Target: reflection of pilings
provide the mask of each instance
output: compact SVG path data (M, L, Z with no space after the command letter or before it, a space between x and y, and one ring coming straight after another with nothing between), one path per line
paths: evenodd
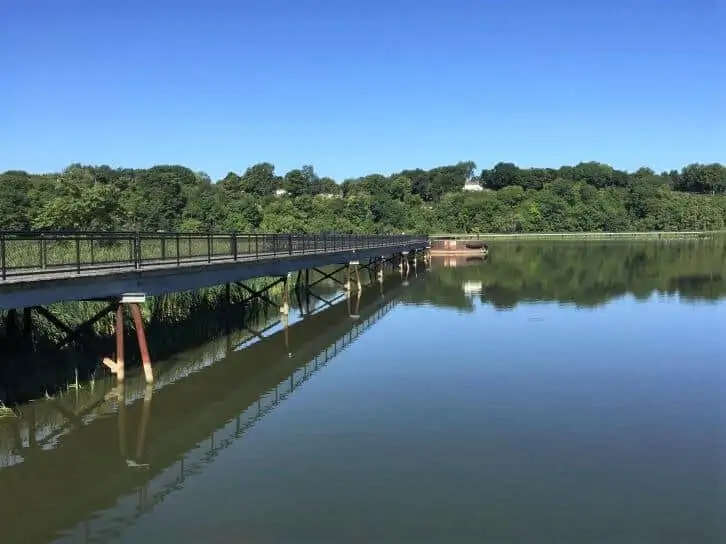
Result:
M27 419L22 417L16 421L22 428L23 436L30 434L32 442L38 442L40 446L47 447L72 429L75 421L81 421L83 425L87 425L99 417L115 411L115 404L104 398L115 386L116 379L106 377L72 391L76 396L80 394L80 399L75 399L67 393L59 393L56 400L69 408L65 416L57 410L42 409L37 428L29 429ZM158 368L153 389L161 389L194 373L202 371L240 347L245 347L251 339L253 342L258 330L264 338L278 330L282 324L281 315L274 309L268 306L269 314L261 314L259 324L249 321L248 330L243 327L233 331L231 335L215 339L204 347L203 354L183 357L184 364L176 364L172 366L166 363ZM20 461L27 454L27 450L20 454L12 454L12 437L9 431L9 418L4 421L0 420L0 452L5 452L5 459L0 460L0 464L11 466ZM145 389L144 381L136 373L125 377L127 404L131 405L143 397ZM316 294L305 293L306 304L309 312L313 315L342 301L346 294L338 291L338 295L332 299L321 298L320 303L315 303ZM37 408L50 408L50 401L41 401L22 408L23 414L28 414L29 406L33 406L34 414ZM123 358L123 347L119 350L117 345L117 358Z
M263 415L291 389L297 389L301 383L364 331L361 323L350 323L344 306L335 310L290 328L290 342L298 354L289 360L281 354L286 350L282 334L250 351L247 357L236 354L228 360L204 370L200 377L184 380L169 392L163 390L155 403L155 424L162 433L155 432L146 454L146 462L151 463L150 472L120 469L112 465L118 460L116 418L108 418L89 425L63 439L58 445L49 444L51 451L41 451L42 458L8 472L9 487L28 478L27 474L49 474L52 468L65 474L63 478L37 484L38 488L51 489L50 497L55 494L56 483L75 480L71 473L79 454L99 439L111 436L111 443L100 443L96 453L105 452L91 459L73 496L73 508L59 513L58 520L47 519L34 530L40 534L75 527L74 535L82 537L86 518L90 527L103 532L104 538L136 519L142 510L148 510L165 497L156 490L163 488L173 492L166 484L180 472L186 478L201 470L218 453L219 447L236 429L242 432L245 423L256 414ZM192 406L187 402L198 390L198 384L213 383L218 387L212 405ZM376 295L370 293L362 303L362 318L382 311ZM26 511L25 502L33 505L34 487L18 485L24 492L14 507L18 512ZM128 404L127 424L135 429L141 403ZM144 381L140 376L128 376L125 384L130 398L135 383ZM164 373L159 373L155 388L167 377ZM224 352L224 341L220 339L214 344ZM396 296L397 290L388 292L386 301ZM212 365L208 360L200 362L200 366ZM129 450L135 448L129 435ZM237 365L237 361L246 361L250 365ZM136 485L143 485L138 491L133 490ZM180 417L185 423L178 425ZM149 477L154 479L146 486Z
M70 397L68 393L61 393L55 398L25 405L21 407L22 416L11 421L22 427L22 434L28 437L29 444L44 447L52 443L72 429L75 420L87 425L97 418L115 411L115 406L108 400L118 395L112 377L96 381L92 386L74 390L75 395ZM217 339L206 347L204 355L191 358L192 362L175 366L155 378L154 389L162 389L194 373L202 371L226 356L229 352L228 344L239 345L249 338L250 332L242 329L233 332L230 337ZM20 461L22 456L29 455L27 449L17 455L12 453L12 438L7 432L11 419L0 419L0 466L10 466ZM129 406L146 395L146 384L139 376L135 375L125 380L126 386L124 392ZM280 323L279 314L275 313L268 316L262 315L263 323L275 325ZM43 415L36 421L36 411L43 406L54 410L44 410ZM79 405L74 397L82 393L83 399L80 406L76 408L70 405ZM58 411L60 406L68 406L63 412ZM32 426L28 415L32 414Z
M359 289L356 294L355 310L352 309L352 296L347 297L348 309L349 316L353 319L360 319L359 311L360 305L361 300L362 290Z
M264 417L270 413L314 375L328 365L330 361L354 343L359 337L393 309L398 304L396 300L392 300L378 309L373 315L354 325L351 329L332 344L322 350L313 358L293 372L290 376L262 395L245 410L238 415L235 420L214 433L214 442L207 440L207 448L199 447L192 449L190 454L179 461L179 470L174 481L165 485L157 493L146 495L147 500L142 511L148 511L179 487L182 482L191 476L200 472L202 468L214 459L219 452L226 449ZM200 442L197 446L202 446L205 442ZM196 453L197 459L193 458Z
M119 508L115 506L94 513L90 521L79 523L76 528L77 532L88 531L88 542L97 539L99 535L93 536L94 525L107 536L111 534L121 534L121 529L131 525L145 513L150 512L168 496L178 489L186 480L203 471L220 453L228 448L258 422L272 411L355 341L367 330L397 305L397 301L393 300L379 308L363 321L358 323L304 364L297 367L292 373L254 400L230 422L211 432L209 436L199 442L177 461L176 471L173 464L161 471L150 481L139 487L133 495L128 495L118 501L135 500L134 508Z
M142 461L144 454L151 409L151 405L153 393L153 388L151 384L147 384L145 388L142 409L141 420L138 425L135 454L134 458L130 458L127 446L127 406L128 402L125 383L121 382L112 393L118 400L118 415L119 453L121 457L129 467L138 467L145 466Z
M116 360L115 373L119 382L123 382L125 378L125 367L124 344L124 324L123 307L120 303L116 309L115 336L116 334Z

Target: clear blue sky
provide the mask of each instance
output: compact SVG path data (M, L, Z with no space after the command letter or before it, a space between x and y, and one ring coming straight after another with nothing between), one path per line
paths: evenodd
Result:
M73 162L135 167L178 162L217 178L257 162L272 161L280 172L311 163L319 173L337 178L474 160L481 169L502 160L543 167L596 159L629 170L645 164L661 171L693 162L726 161L726 0L369 0L357 2L340 0L176 0L0 0L0 171L12 168L35 172L57 170Z

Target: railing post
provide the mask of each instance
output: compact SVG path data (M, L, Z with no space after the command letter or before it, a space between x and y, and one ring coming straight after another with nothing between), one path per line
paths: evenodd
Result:
M40 246L41 254L41 268L44 269L47 267L47 241L44 236L41 235L41 248Z
M94 241L94 239L92 235L89 236L90 245L90 249L91 265L93 266L95 263Z
M135 269L141 269L141 232L137 231L134 238L134 265Z
M231 241L231 245L233 256L233 260L236 261L238 260L238 252L237 239L237 235L236 233L232 233Z
M5 234L0 234L0 264L2 272L2 279L5 280L7 276L6 267L6 238Z
M207 239L208 259L208 263L211 263L212 257L212 237L211 233L207 233Z
M162 261L166 261L166 236L163 234L161 234L161 239L160 237L161 245L161 257Z
M291 255L293 254L292 243L292 236L290 233L288 236L288 249L289 255Z
M80 237L78 233L77 232L75 236L76 248L76 263L77 273L80 274L81 272L81 254Z
M177 266L180 266L180 259L181 261L180 254L180 237L179 233L175 233L176 249L176 256Z

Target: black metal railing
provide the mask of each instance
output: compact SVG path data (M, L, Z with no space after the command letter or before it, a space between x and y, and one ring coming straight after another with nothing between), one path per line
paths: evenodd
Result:
M139 269L150 266L159 267L226 261L252 261L264 259L404 246L426 245L429 237L416 235L299 234L226 234L113 232L0 232L0 279L71 272L78 273L118 269Z

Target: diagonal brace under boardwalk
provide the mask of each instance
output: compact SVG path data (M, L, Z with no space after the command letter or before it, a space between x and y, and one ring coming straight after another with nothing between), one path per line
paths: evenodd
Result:
M287 280L285 276L276 280L262 289L258 291L253 289L249 287L243 283L240 282L236 283L246 291L251 294L253 298L260 298L268 304L274 306L276 305L265 293L277 285Z
M345 283L337 279L334 275L348 268L349 264L347 264L340 267L329 273L323 271L316 267L312 267L312 270L322 275L322 277L313 282L308 285L308 288L311 288L325 280L329 279L344 287Z
M57 328L66 334L65 338L56 345L56 349L60 349L76 341L81 341L84 337L89 341L95 344L97 339L91 334L93 325L95 324L115 308L117 302L113 302L79 325L74 329L64 323L47 309L43 307L35 307L31 309L35 311Z

